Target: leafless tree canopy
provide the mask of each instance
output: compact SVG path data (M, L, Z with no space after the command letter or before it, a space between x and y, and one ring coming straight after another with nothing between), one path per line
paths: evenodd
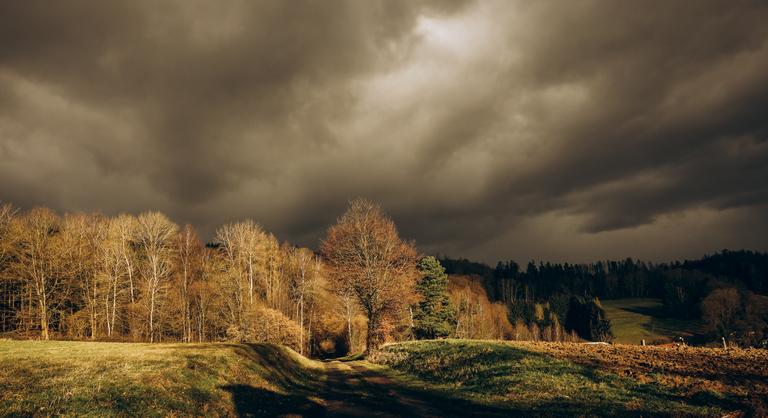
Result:
M322 319L317 306L334 306L333 302L319 302L336 296L325 290L322 262L312 251L283 244L251 220L221 226L215 243L204 247L191 225L179 227L160 212L149 212L134 216L125 214L110 218L95 214L67 214L61 216L44 207L20 213L8 204L0 206L0 333L46 339L58 337L145 341L177 340L186 342L230 339L289 343L303 353L321 344L312 335L328 336L336 331L328 330L343 321Z
M308 249L282 243L251 219L220 226L214 242L204 246L191 225L180 227L158 211L108 217L97 214L71 213L62 216L44 207L21 212L6 204L0 207L0 332L13 336L148 341L205 341L214 340L273 341L289 344L302 353L361 349L363 345L375 345L386 335L395 338L397 316L413 299L414 264L417 254L413 244L401 241L391 220L384 216L378 206L363 200L354 202L324 243L328 261Z
M418 254L413 243L401 240L393 222L384 215L380 207L371 201L359 199L351 202L348 210L329 231L321 246L321 250L333 274L334 284L338 294L352 293L368 318L367 339L367 349L375 348L381 341L384 330L384 322L399 312L414 300L414 290L416 275L415 265Z

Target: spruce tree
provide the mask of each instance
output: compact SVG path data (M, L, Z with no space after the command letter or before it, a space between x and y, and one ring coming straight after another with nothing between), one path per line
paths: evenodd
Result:
M456 321L456 312L449 299L447 290L448 278L443 267L435 257L428 256L419 260L417 266L422 278L417 282L416 290L422 300L414 307L414 334L417 339L431 339L449 336L455 327Z

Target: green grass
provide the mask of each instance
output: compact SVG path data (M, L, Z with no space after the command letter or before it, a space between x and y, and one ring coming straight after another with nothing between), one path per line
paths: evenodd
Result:
M658 356L663 353L679 353L658 347L590 346L581 344L511 343L460 340L422 341L388 345L365 360L356 357L325 363L309 360L284 347L267 344L155 344L0 340L0 416L319 416L462 416L619 415L626 416L687 415L724 416L728 411L747 410L727 389L747 400L765 393L766 356L761 352L716 353L718 359L740 372L715 372L719 378L710 381L709 371L699 376L700 362L715 351L691 351L684 357L693 367L692 373L674 372ZM601 362L595 353L613 354ZM617 359L633 360L621 366Z
M641 340L645 339L647 343L655 342L669 342L679 336L687 337L700 332L702 326L699 321L669 318L664 314L662 302L657 299L618 299L616 300L602 300L601 304L605 310L608 319L610 319L615 342L629 344L641 344Z
M373 362L386 365L403 374L398 378L409 380L413 386L426 385L430 389L443 391L457 397L501 407L513 412L524 412L537 415L621 415L625 416L686 415L722 415L725 411L715 406L694 403L683 395L657 384L644 384L627 377L622 377L609 371L577 364L567 360L553 357L541 352L527 349L525 345L463 340L444 340L440 341L421 341L388 345L370 358Z
M283 347L268 345L212 344L150 344L82 342L0 341L0 416L62 415L67 416L236 416L245 410L258 412L261 407L264 415L269 415L269 408L279 407L280 403L309 404L307 399L297 399L285 389L296 382L317 381L318 365ZM253 401L264 401L262 406Z

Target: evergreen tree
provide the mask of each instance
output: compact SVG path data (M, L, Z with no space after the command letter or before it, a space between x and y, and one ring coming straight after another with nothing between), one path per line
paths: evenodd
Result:
M449 336L456 325L456 312L449 299L447 291L448 279L444 268L435 257L429 256L420 259L417 266L422 277L417 283L416 290L422 300L414 307L414 333L417 339L431 339Z
M605 312L600 303L598 298L594 298L592 302L588 304L590 336L592 341L611 341L613 337L610 320L606 318Z
M597 298L589 300L579 297L571 297L570 304L566 322L566 328L577 332L579 336L590 341L609 341L613 338L610 321L606 318L605 313Z

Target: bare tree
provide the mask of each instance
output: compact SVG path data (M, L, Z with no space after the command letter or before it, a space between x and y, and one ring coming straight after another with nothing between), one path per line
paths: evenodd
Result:
M351 351L355 349L355 341L353 333L353 321L357 313L357 306L355 296L351 288L347 288L338 293L342 306L341 307L343 311L342 313L346 323L346 331L348 342L348 349Z
M259 264L259 254L262 252L266 235L260 226L251 220L225 225L217 230L216 238L221 245L231 266L232 273L237 275L239 281L243 275L248 287L244 295L249 305L253 305L257 275L261 266Z
M242 236L251 232L250 226L256 226L253 222L248 223L227 224L217 229L216 238L219 245L220 253L224 262L225 278L220 284L219 291L225 294L225 302L229 318L228 330L230 334L242 335L245 331L245 316L246 304L252 305L254 284L253 265L249 260L247 253L243 248L249 240ZM246 260L245 269L242 260Z
M112 220L116 234L116 249L123 264L125 278L128 288L127 290L130 303L121 305L121 312L125 315L125 319L128 331L135 340L140 338L141 328L141 324L144 320L143 316L140 312L138 283L139 267L138 258L139 248L137 234L138 236L138 227L136 217L128 214L120 214Z
M135 252L132 247L132 243L136 241L137 227L137 221L135 217L125 214L121 214L113 220L114 226L118 239L118 249L120 257L123 261L129 285L131 303L135 303L136 299L135 285L134 282L137 266L136 268Z
M97 272L97 248L101 245L106 224L100 216L92 216L80 213L64 215L61 225L62 257L62 263L73 287L78 290L84 304L83 308L87 313L91 340L95 339L98 333L102 296L108 285L107 278Z
M150 342L155 342L155 314L162 290L161 286L166 282L173 272L173 240L179 228L160 212L148 212L140 214L137 220L137 231L136 238L140 250L142 275L146 284L146 296L148 307L148 330Z
M218 250L204 247L199 255L199 277L190 285L191 307L196 337L199 342L205 341L217 325L221 325L220 328L226 328L226 324L214 324L217 314L220 318L223 309L215 304L224 297L225 290L221 285L225 281L225 263Z
M278 241L273 235L265 233L259 225L252 221L247 221L224 225L218 230L216 235L223 257L227 264L228 280L224 287L231 296L227 303L231 319L231 332L238 334L237 338L245 338L249 328L246 312L253 311L254 307L260 302L273 309L282 309L281 299L284 279L282 255Z
M41 338L46 340L50 339L49 326L51 309L54 304L54 298L62 296L61 291L64 285L58 238L61 220L54 212L46 208L34 208L19 218L13 224L15 228L16 239L15 264L16 272L22 279L28 290L29 299L28 305L30 321L33 316L33 307L36 308Z
M320 263L318 259L311 250L304 248L287 247L286 251L290 265L290 287L292 299L295 301L296 311L295 316L299 322L300 332L299 345L301 354L304 354L305 340L305 308L308 299L312 297L320 271Z
M191 225L185 225L177 236L177 252L178 260L177 267L179 299L183 341L187 342L191 342L193 338L192 329L191 297L190 292L191 286L195 278L199 276L198 271L202 249L202 245Z
M12 247L11 222L14 218L17 212L10 204L2 204L0 207L0 272L4 271L9 261L11 253Z
M385 216L378 205L367 200L358 199L352 201L346 213L329 229L326 237L321 246L321 251L335 276L336 288L340 294L351 290L368 319L366 347L367 352L379 346L382 339L382 321L416 300L414 290L417 277L416 262L418 254L413 243L401 241L393 222Z
M728 287L730 288L720 288L714 290L701 302L702 318L711 330L715 331L720 337L728 335L734 328L738 312L742 307L742 297L737 289Z
M20 288L18 280L11 278L14 277L6 274L10 267L11 256L14 244L14 238L11 227L12 221L15 217L17 212L10 204L2 204L0 207L0 312L0 333L14 328L13 320L15 316L15 308Z
M285 270L284 253L281 249L279 242L274 235L265 233L262 237L261 255L260 259L261 273L262 294L267 307L283 311L288 309L288 296L287 280Z
M125 263L127 246L124 240L123 220L119 217L104 221L96 251L97 267L97 274L105 288L102 297L104 304L104 308L107 336L111 337L115 333L118 308L123 302L125 289L130 285L132 270L128 267L133 265L131 260L130 264ZM134 258L131 253L130 259Z

